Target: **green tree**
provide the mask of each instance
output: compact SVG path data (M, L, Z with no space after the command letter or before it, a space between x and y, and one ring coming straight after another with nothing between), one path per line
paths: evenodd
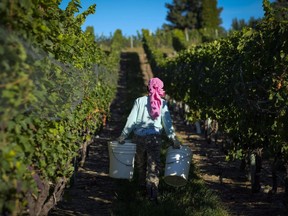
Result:
M222 24L222 21L220 17L221 11L222 13L223 8L217 8L217 0L202 0L202 6L199 12L200 13L199 18L200 27L203 28L212 28L214 29L219 28L220 24Z
M94 27L92 26L87 26L85 32L85 33L87 36L88 39L89 37L91 41L95 42L95 38L96 40L94 32Z
M119 29L117 29L114 33L112 40L111 49L117 50L119 51L121 50L123 46L124 38L122 34L122 31Z
M235 17L232 21L231 28L232 26L232 30L240 31L242 29L247 26L247 25L244 19L239 19L239 20L236 18Z
M211 28L218 28L222 22L220 15L222 8L217 8L217 0L173 0L172 4L165 4L166 8L168 8L168 12L166 18L170 23L163 26L169 29L179 29L183 30L187 29L192 30L192 29Z
M260 23L262 20L262 18L259 18L255 19L254 17L250 17L250 19L248 21L248 26L254 29L257 27L258 23Z
M288 5L288 0L276 0L275 2L271 3L273 7L284 7L285 8L286 7L287 9Z
M275 9L276 13L276 18L280 19L278 20L283 20L288 18L288 0L276 0L275 2L271 3L272 7Z
M234 30L239 31L243 29L245 27L250 27L254 29L256 28L258 23L261 22L262 18L255 19L254 17L250 17L250 18L247 22L243 19L239 19L239 20L236 18L235 17L232 21L231 28L232 32Z
M201 8L201 0L173 0L173 3L171 4L166 3L165 5L168 10L167 17L166 15L166 20L170 22L170 24L167 24L163 26L169 29L179 29L183 30L188 29L198 29L199 27L199 12Z

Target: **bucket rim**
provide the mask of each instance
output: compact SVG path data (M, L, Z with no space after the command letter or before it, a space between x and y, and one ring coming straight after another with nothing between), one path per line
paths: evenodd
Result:
M181 153L189 155L192 155L193 153L191 148L189 147L177 149L174 149L171 145L167 150L167 154Z
M130 139L124 141L126 142L124 144L120 144L120 145L131 144L136 145L136 143L133 143L132 140L128 140ZM116 140L111 140L107 142L113 144L115 143L118 144L120 143Z
M188 180L183 177L175 175L170 175L168 176L164 176L164 178L163 178L165 183L171 186L177 187L181 187L186 185L188 181ZM181 181L179 181L179 184L173 184L170 179L175 179L180 180L181 178Z

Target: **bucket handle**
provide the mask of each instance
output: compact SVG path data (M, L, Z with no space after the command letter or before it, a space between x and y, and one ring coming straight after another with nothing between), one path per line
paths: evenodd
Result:
M112 153L115 159L122 164L129 167L129 166L131 167L134 165L130 164L127 164L118 159L114 153L113 149L112 148Z
M171 164L176 162L180 160L176 160L168 163L164 163L167 164ZM180 159L181 160L183 160L191 156L189 155L187 156L186 156Z

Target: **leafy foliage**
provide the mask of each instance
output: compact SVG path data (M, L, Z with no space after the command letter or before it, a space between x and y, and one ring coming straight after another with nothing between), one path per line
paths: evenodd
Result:
M287 40L288 36L287 21L277 17L278 12L273 9L268 1L264 0L265 18L258 25L256 29L246 28L239 32L235 32L226 38L195 46L180 52L174 59L162 60L154 59L157 76L163 79L165 83L172 83L166 87L167 93L176 100L182 101L190 107L190 120L195 121L200 118L204 118L208 115L219 120L225 134L233 140L229 150L229 158L241 158L246 151L251 151L262 148L267 155L283 155L287 164L287 136L284 132L287 128L287 105L287 70L288 53ZM146 43L150 53L154 53L154 47Z
M64 11L59 8L59 0L51 1L18 0L14 1L3 0L0 4L0 13L1 17L0 26L0 54L1 58L0 65L1 74L0 91L0 100L1 104L0 113L0 158L1 162L0 175L0 214L22 214L29 205L31 215L33 204L39 202L47 182L54 187L59 179L69 179L73 172L72 160L77 154L83 143L100 130L109 115L109 106L115 94L118 75L121 38L121 31L113 42L113 48L108 54L104 53L94 41L90 31L82 32L81 27L87 16L95 12L95 5L90 6L86 11L75 16L81 6L79 0L72 0ZM43 206L56 194L50 194L48 187L48 195L44 197ZM27 195L34 198L27 200Z

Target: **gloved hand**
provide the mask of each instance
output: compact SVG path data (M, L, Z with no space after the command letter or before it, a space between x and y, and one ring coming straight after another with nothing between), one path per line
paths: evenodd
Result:
M122 135L120 135L117 139L118 143L120 144L124 144L125 142L125 137Z
M175 138L171 141L173 141L172 147L175 149L179 149L181 145L180 141L177 139Z

